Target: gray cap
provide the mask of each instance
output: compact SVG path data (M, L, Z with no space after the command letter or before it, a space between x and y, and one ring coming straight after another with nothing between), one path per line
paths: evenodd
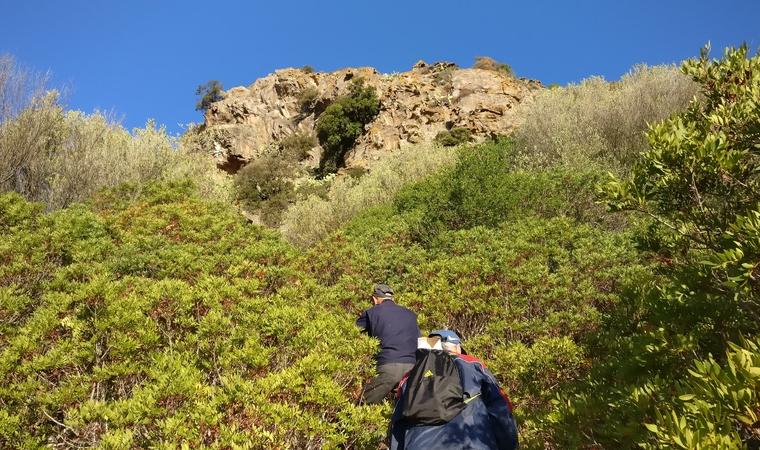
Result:
M388 298L393 297L393 290L388 285L384 284L378 284L374 286L373 296L384 298Z

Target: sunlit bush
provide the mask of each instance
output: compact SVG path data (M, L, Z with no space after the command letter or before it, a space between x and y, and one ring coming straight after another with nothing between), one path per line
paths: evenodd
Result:
M359 212L369 207L392 200L394 196L403 186L450 166L456 161L457 154L447 149L431 146L405 147L371 166L369 173L358 179L351 177L338 177L331 185L325 198L313 195L291 206L284 215L281 229L285 237L291 242L301 246L310 245L347 222Z
M399 193L394 201L396 209L406 215L419 239L427 241L435 237L440 230L468 228L479 225L494 226L528 216L550 217L568 216L580 221L601 221L604 210L595 203L596 194L594 185L604 175L595 170L582 170L554 169L543 171L523 171L517 167L515 153L512 143L506 139L460 149L461 157L456 165L420 183L408 186Z
M136 128L130 132L106 115L98 112L89 115L76 111L66 111L58 105L54 95L49 95L27 107L16 117L0 125L0 153L13 153L18 148L28 148L32 150L21 159L10 164L0 186L4 190L14 190L35 201L42 201L51 209L63 208L72 203L85 201L98 190L127 182L141 184L159 180L178 179L191 176L196 180L202 192L210 198L228 201L230 181L216 170L210 155L185 150L163 129L150 120L144 128Z
M17 194L0 194L0 305L0 447L117 447L186 446L322 448L376 448L385 433L383 416L388 407L362 407L355 405L362 385L371 374L376 342L359 334L353 323L355 311L344 309L345 291L321 286L308 275L293 269L294 251L271 231L245 224L230 206L200 200L189 181L145 185L135 197L136 185L127 185L98 194L89 207L76 205L49 215Z
M449 147L471 142L471 133L468 129L456 127L449 130L445 130L438 133L434 138L434 142L439 145Z
M532 101L520 106L518 114L524 121L515 134L517 148L521 156L521 165L531 168L543 168L555 166L566 166L582 168L592 166L608 167L621 172L627 171L637 155L648 147L644 134L649 125L683 109L697 92L697 85L673 66L637 66L617 82L608 82L598 77L590 78L577 85L544 90Z
M556 422L561 426L556 432L567 448L583 446L600 443L606 447L695 448L755 448L760 441L756 413L760 405L756 396L758 371L756 346L748 342L744 349L729 345L760 333L760 299L756 273L760 256L760 227L758 163L757 153L760 124L760 57L744 48L728 49L722 59L711 60L705 51L700 58L685 62L681 70L699 84L700 96L684 111L651 127L647 134L649 149L640 155L630 174L602 185L603 197L613 210L637 211L650 225L636 234L639 247L660 262L658 278L639 280L643 292L628 297L610 316L595 345L597 358L591 376L556 404ZM598 424L611 416L619 419L600 428Z

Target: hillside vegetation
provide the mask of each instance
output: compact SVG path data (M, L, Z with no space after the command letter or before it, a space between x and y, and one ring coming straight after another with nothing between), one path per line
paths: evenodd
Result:
M329 180L326 194L302 197L282 215L285 233L245 223L231 203L208 198L205 177L139 179L97 190L55 211L25 191L0 194L0 447L311 448L378 448L385 435L390 406L357 406L361 388L372 375L376 341L359 334L352 322L368 304L373 282L392 284L401 303L417 312L423 333L443 326L461 331L468 352L483 358L513 399L523 449L601 448L756 448L760 441L760 330L757 273L760 257L758 154L760 150L760 59L740 47L716 61L706 56L684 63L682 78L672 68L638 69L615 85L596 81L549 91L526 114L526 127L512 139L498 138L483 144L435 148L428 164L425 152L406 151L362 178ZM591 118L590 96L614 100L607 111L629 111L655 84L660 93L642 104L642 116L617 115L602 123ZM645 143L610 135L615 120L630 139L647 130ZM550 143L538 138L548 128L563 138ZM542 121L536 111L558 115L555 121ZM579 145L584 136L598 136L593 146ZM572 123L588 124L577 134Z
M9 55L0 55L0 190L17 192L34 201L43 202L48 210L64 208L74 203L85 201L98 190L129 182L141 186L157 180L179 180L192 175L204 197L225 200L230 198L230 182L214 168L210 157L190 150L194 147L167 135L166 130L150 120L144 127L128 131L109 114L101 112L86 114L79 111L67 111L62 104L59 91L47 90L44 76L20 65Z

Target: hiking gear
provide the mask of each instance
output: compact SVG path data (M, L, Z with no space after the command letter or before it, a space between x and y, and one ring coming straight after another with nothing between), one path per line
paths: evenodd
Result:
M452 356L441 350L418 350L416 363L409 373L405 382L406 394L402 400L402 420L409 424L418 425L440 425L451 420L465 408L465 400L459 373Z
M376 404L380 403L398 386L399 382L410 369L415 365L411 363L389 363L377 366L377 376L370 381L363 389L361 400L361 404Z
M420 335L416 314L409 310L397 304L392 300L387 300L363 312L355 324L370 336L380 338L380 350L377 356L377 366L390 363L415 363L415 353L417 346L417 339Z
M439 425L413 425L403 419L404 400L409 393L408 379L402 379L399 391L399 398L391 420L391 450L424 450L428 449L447 450L471 449L480 450L514 450L518 448L518 436L511 403L508 398L499 387L495 378L478 359L467 355L451 355L459 373L466 407L449 422Z
M377 284L374 288L373 292L373 296L381 298L388 298L393 297L393 290L388 285L384 284Z
M432 337L436 336L440 337L442 342L446 342L458 345L461 345L461 340L457 333L451 330L435 330L429 334L429 337Z

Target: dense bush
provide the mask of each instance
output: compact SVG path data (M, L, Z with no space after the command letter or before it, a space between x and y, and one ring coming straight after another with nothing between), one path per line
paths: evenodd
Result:
M595 182L604 175L594 171L572 171L564 169L557 169L541 172L525 172L516 170L514 150L510 140L502 140L464 148L457 165L417 185L410 186L400 192L395 201L396 209L408 216L418 237L426 241L435 236L441 229L461 229L481 225L496 226L502 222L516 220L528 216L552 217L557 216L568 216L580 221L602 221L603 209L595 204Z
M246 164L235 176L235 191L237 199L245 210L257 214L262 223L271 227L276 227L280 225L282 214L299 196L300 191L297 187L298 177L306 177L306 171L299 163L307 157L310 149L317 145L314 136L306 133L296 133L285 138L267 153Z
M295 133L284 138L279 144L281 155L284 159L297 163L307 158L310 150L318 145L317 139L312 134L300 132L301 133Z
M760 259L757 160L760 143L760 56L748 57L746 47L729 51L720 62L706 58L686 62L682 70L699 84L702 95L684 112L653 126L648 133L649 146L626 179L610 181L603 189L612 208L639 211L651 219L651 224L637 240L661 262L661 276L651 281L649 295L634 297L614 313L599 340L594 375L560 403L557 420L566 428L558 434L576 437L572 445L589 444L590 430L595 429L593 440L607 447L632 447L637 444L660 448L742 448L745 443L755 447L760 441L757 421L753 418L760 407L757 397L746 393L757 390L757 348L748 342L744 350L728 345L760 332L760 304L756 270ZM610 415L621 420L598 427ZM580 436L568 429L580 430Z
M275 228L279 224L282 213L295 198L295 191L294 178L296 174L296 168L288 161L276 154L258 158L243 167L235 176L235 186L237 198L247 210L254 211L260 215L262 223Z
M313 244L346 223L359 212L372 206L392 201L395 194L404 186L453 165L457 157L456 153L444 148L429 146L414 146L403 148L371 166L369 172L358 179L350 176L339 177L333 181L325 195L311 195L298 201L285 212L281 229L284 235L290 242L303 247ZM309 184L325 185L317 181L303 183L298 190L305 191Z
M302 112L312 112L315 106L319 100L319 92L316 88L309 86L300 91L296 97L299 107Z
M215 170L208 155L194 150L196 141L186 147L187 139L180 143L150 120L145 127L128 131L111 118L102 113L85 114L78 111L68 111L61 105L57 91L46 91L45 76L17 65L11 56L3 55L0 59L0 191L16 191L31 200L45 203L48 209L62 208L75 202L85 201L98 190L127 182L140 186L152 181L166 179L178 179L193 176L204 196L221 200L229 200L229 180Z
M210 156L189 151L178 145L175 139L167 135L166 130L149 121L144 128L133 129L131 133L102 113L85 114L77 111L66 111L59 105L53 93L26 106L15 118L0 124L0 154L23 155L19 158L0 161L2 174L0 190L13 190L34 201L42 201L51 209L62 208L72 203L86 200L98 190L127 182L142 184L161 179L176 179L193 176L205 195L222 200L229 198L229 181L214 168ZM19 148L30 150L24 154L15 151Z
M558 166L585 168L592 166L601 166L619 172L627 171L638 154L648 148L644 134L649 124L659 121L683 109L697 92L697 85L673 66L637 67L616 82L607 82L597 77L584 80L581 84L544 90L532 101L520 106L519 115L525 121L515 132L516 146L520 153L522 165L529 168L542 168Z
M245 165L235 176L235 191L238 199L245 209L259 213L262 223L275 228L280 222L280 217L289 204L295 200L295 186L292 181L295 176L294 167L278 156L265 156L257 159Z
M760 342L745 341L741 346L731 344L725 359L727 367L720 364L711 357L703 361L695 361L694 367L690 369L687 381L678 385L678 403L658 409L655 424L645 424L655 437L645 448L711 448L722 449L739 448L745 441L756 446L760 441L760 430L756 425L760 419L760 397Z
M58 93L51 92L41 97L36 97L17 114L0 123L0 190L15 190L33 197L50 174L45 169L45 163L49 158L57 132L63 127L64 117L63 112L57 105Z
M345 155L353 146L356 140L363 134L365 125L372 121L379 111L380 103L373 86L365 86L363 79L355 78L349 87L348 95L339 98L329 105L319 117L316 126L317 136L324 150L320 164L320 170L322 174L334 173L337 169L345 166Z
M465 128L455 127L450 130L444 130L438 133L434 138L434 142L439 145L449 147L471 142L471 131Z
M463 334L468 352L483 358L501 381L516 405L523 448L544 448L544 443L553 441L546 418L553 410L552 398L567 384L584 376L590 368L593 355L584 342L596 333L608 311L615 309L626 286L643 276L647 270L639 260L629 236L605 231L565 218L520 218L492 228L480 227L456 231L441 230L432 244L422 247L402 215L385 206L363 212L348 225L308 251L305 268L322 283L353 293L349 298L363 299L366 280L391 282L401 302L417 312L423 332L442 327L457 329ZM355 309L363 302L354 300Z
M375 342L359 335L353 324L354 313L343 308L347 293L337 288L323 288L310 277L293 269L294 252L271 232L245 225L228 206L200 201L188 183L149 185L132 201L130 185L97 196L90 207L77 205L48 216L16 194L0 195L0 351L0 447L38 448L43 446L124 448L159 446L280 448L330 447L375 448L383 435L383 407L355 407L362 383L371 373Z

